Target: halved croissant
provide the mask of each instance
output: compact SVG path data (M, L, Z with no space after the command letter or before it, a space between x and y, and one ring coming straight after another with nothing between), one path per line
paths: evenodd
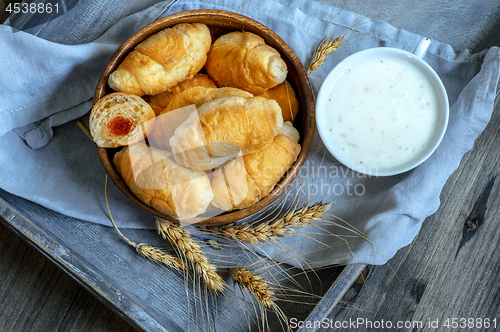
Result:
M193 87L198 86L209 88L216 88L216 86L212 79L206 74L197 74L192 78L180 83L174 87L170 90L158 95L150 96L149 103L155 112L157 116L166 108L174 96L182 92L183 91Z
M94 106L90 114L89 123L90 131L94 141L99 147L112 148L135 143L143 139L153 130L155 115L151 107L140 97L133 94L120 92L116 92L107 95L98 101Z
M251 92L253 94L258 94L283 82L287 75L287 67L280 55L275 49L265 43L264 39L254 33L248 32L232 32L223 35L216 40L211 46L205 66L206 71L219 87L234 87Z
M215 99L202 105L183 123L176 130L169 142L176 161L181 165L199 170L212 169L233 158L241 152L244 155L257 151L271 142L283 125L283 120L280 108L276 101L259 97L246 98L239 96L230 96Z
M131 191L142 201L156 210L172 217L180 219L191 219L205 212L213 198L213 194L207 174L201 171L194 171L178 165L174 160L170 152L154 149L143 143L138 143L127 147L115 154L113 161L118 171Z
M299 134L297 130L292 126L290 122L286 122L283 126L282 130L275 136L273 142L255 153L249 154L232 160L215 170L213 174L212 185L214 196L213 205L226 211L245 208L251 206L270 193L277 183L297 158L301 150L300 144L298 144Z
M116 91L123 91L133 93L140 96L145 95L156 95L169 90L179 83L193 77L205 64L211 41L211 36L207 26L200 23L183 23L163 30L151 36L135 47L133 51L129 53L114 72L110 74L108 81L109 86Z

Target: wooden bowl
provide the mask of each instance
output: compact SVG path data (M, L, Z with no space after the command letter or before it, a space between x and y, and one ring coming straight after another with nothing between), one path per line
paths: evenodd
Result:
M313 139L315 106L313 94L305 69L291 48L278 36L271 30L260 23L245 16L230 12L218 10L203 10L183 11L158 20L148 25L129 38L114 54L105 69L98 83L93 100L94 105L103 97L113 91L108 85L108 78L134 47L147 38L163 29L168 28L180 23L205 23L211 31L213 41L222 34L233 31L245 31L252 32L262 37L267 44L275 48L281 55L288 67L288 75L287 79L294 88L300 105L300 109L294 124L301 136L300 142L302 149L296 161L281 180L277 184L269 195L250 207L225 213L202 220L196 225L214 225L230 223L241 220L256 213L271 203L282 194L298 174L307 157ZM153 209L141 201L133 194L125 183L112 162L114 154L117 150L97 147L98 155L107 173L116 186L132 201L143 209L160 218L176 222L176 220Z

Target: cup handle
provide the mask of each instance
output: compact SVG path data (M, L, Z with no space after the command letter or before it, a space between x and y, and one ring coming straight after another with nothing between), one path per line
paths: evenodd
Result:
M422 38L416 47L413 53L415 55L420 58L424 58L423 57L427 51L431 41L429 38L425 37L423 38Z

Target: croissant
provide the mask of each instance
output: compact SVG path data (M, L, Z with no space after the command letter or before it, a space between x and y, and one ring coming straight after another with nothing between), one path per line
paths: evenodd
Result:
M280 107L276 101L259 97L246 98L239 96L229 96L212 100L200 106L197 111L192 113L187 120L180 125L175 131L169 142L176 161L181 165L198 170L205 170L212 169L233 158L241 152L243 155L255 152L271 142L283 125L283 120Z
M170 90L158 95L150 96L149 103L155 112L157 116L166 108L174 96L180 93L185 90L196 86L200 86L210 88L216 88L216 86L212 79L206 74L196 74L194 77L178 84Z
M155 115L151 107L140 97L132 94L120 92L116 92L107 95L98 101L92 109L89 120L89 125L91 134L94 141L99 147L112 148L135 143L145 138L153 129L155 119Z
M169 90L179 83L193 77L205 64L211 41L211 36L207 26L200 23L183 23L163 30L151 36L135 47L133 51L129 53L114 72L110 74L108 81L109 86L116 91L123 91L133 93L140 96L145 95L156 95Z
M217 208L227 211L248 207L258 202L264 196L261 190L251 176L245 169L244 158L240 155L221 166L213 171L211 184L214 195L212 205Z
M170 152L152 148L143 143L138 143L126 147L114 155L113 161L118 171L131 191L142 201L157 211L178 219L191 219L205 212L213 198L213 194L208 176L202 171L194 171L178 165L174 160Z
M301 151L301 147L298 143L299 135L298 131L292 126L290 122L286 122L278 134L274 138L273 142L257 152L234 159L215 170L213 174L212 183L212 187L214 195L213 205L226 211L245 208L254 204L269 194L276 184L295 161Z
M205 103L210 101L216 99L229 96L239 96L249 98L254 96L250 93L240 89L228 87L218 88L208 88L199 86L197 87L190 88L178 94L172 99L168 105L161 113L164 114L173 110L184 107L188 105L194 105L198 108Z
M257 95L265 98L272 99L276 100L280 106L282 112L284 122L288 121L293 122L299 110L299 103L296 97L295 91L287 80L275 87L265 91Z
M190 113L190 109L185 106L193 105L198 107L205 103L218 98L229 96L240 96L249 98L254 96L248 92L234 88L208 88L201 86L196 86L187 89L175 95L171 100L166 108L157 116L154 129L149 137L155 147L166 149L170 149L169 139L173 136L175 130L180 124L186 120Z
M251 92L253 94L258 94L283 82L287 75L287 67L280 55L275 49L265 43L264 39L254 33L248 32L233 32L222 35L211 46L205 66L206 71L219 87L229 86L234 87Z

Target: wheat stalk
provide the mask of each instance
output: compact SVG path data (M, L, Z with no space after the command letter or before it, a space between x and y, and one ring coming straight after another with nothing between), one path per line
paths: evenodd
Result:
M248 289L261 304L266 307L273 307L274 305L273 296L274 298L274 293L269 287L268 283L261 277L257 276L253 273L247 270L243 267L232 269L231 276L234 282L240 286L240 287Z
M110 210L108 198L108 177L106 174L105 187L105 197L106 205L109 217L112 224L115 229L125 242L136 249L137 252L142 256L152 260L159 264L164 265L168 267L174 268L180 271L185 270L185 266L179 258L166 253L160 249L156 248L144 243L139 243L132 241L122 234L115 222Z
M291 229L303 226L308 224L315 220L320 219L331 207L335 203L332 202L328 203L317 203L311 206L304 205L302 208L289 212L285 215L277 219L255 225L256 224L232 224L228 226L223 226L219 228L210 228L208 230L218 235L235 240L252 243L266 242L277 236L281 237L291 232Z
M326 62L328 55L337 51L341 46L343 41L346 34L343 34L338 37L332 39L328 38L322 41L319 46L316 50L314 54L310 64L307 70L307 74L309 75L320 67Z
M186 229L162 219L158 218L156 221L157 231L163 238L169 241L172 246L178 250L181 255L186 258L187 261L191 262L194 269L197 274L200 275L205 285L211 290L218 292L223 292L225 285L225 283L221 276L216 272L216 268L210 263L198 244L194 240Z
M144 257L150 259L154 261L162 264L166 266L174 268L180 271L185 270L185 265L179 258L166 253L160 249L156 248L144 243L139 243L134 245L137 252Z

